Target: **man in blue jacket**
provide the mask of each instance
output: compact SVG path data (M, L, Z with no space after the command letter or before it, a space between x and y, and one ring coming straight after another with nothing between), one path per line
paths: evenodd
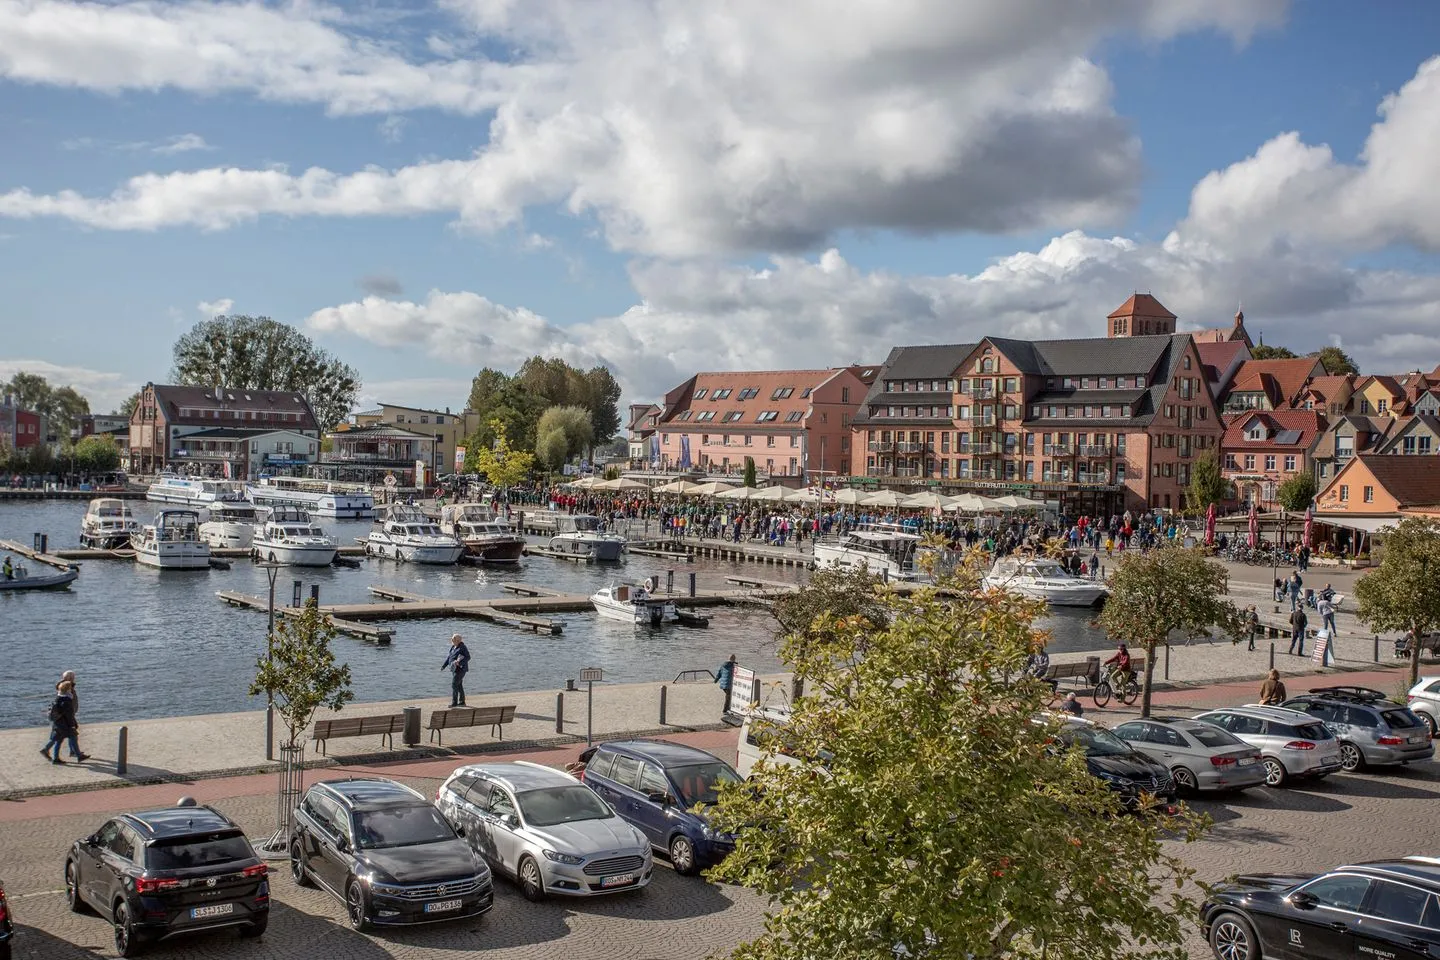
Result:
M442 666L442 670L448 669L452 671L452 707L465 706L465 694L463 686L464 678L469 669L470 654L460 634L453 634L450 641L451 648Z

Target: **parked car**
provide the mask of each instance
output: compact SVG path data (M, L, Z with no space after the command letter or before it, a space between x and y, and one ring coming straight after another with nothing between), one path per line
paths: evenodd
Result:
M437 790L436 804L444 816L495 869L516 879L527 899L538 902L549 893L576 896L588 896L643 888L653 876L653 861L647 835L621 818L604 799L569 774L541 765L522 761L511 763L477 764L458 768Z
M1413 960L1440 954L1440 861L1425 856L1344 866L1312 876L1248 875L1211 889L1200 910L1202 930L1218 960L1253 960L1258 957L1333 960L1367 957Z
M788 731L789 709L766 707L743 714L737 744L736 772L742 777L748 779L757 763L762 759L771 765L802 766L808 763L820 768L827 767L833 756L827 751L821 750L813 760L802 759Z
M1440 734L1440 677L1420 677L1418 681L1407 693L1407 705L1427 726L1432 738Z
M624 819L642 831L652 847L667 853L677 873L689 875L724 858L734 847L734 836L715 831L698 809L716 802L720 784L743 782L730 765L704 751L670 742L641 740L603 743L585 752L581 758L585 765L581 780L602 797Z
M1359 771L1370 765L1392 765L1432 759L1434 751L1430 732L1421 719L1406 706L1390 700L1380 691L1361 687L1338 686L1316 688L1285 701L1281 706L1303 712L1322 721L1339 742L1342 770Z
M1084 751L1089 772L1109 785L1118 795L1125 809L1139 810L1146 795L1152 796L1161 807L1168 811L1173 809L1177 801L1175 782L1168 768L1143 753L1099 724L1080 718L1064 715L1060 720L1059 739L1068 746L1078 746Z
M1323 724L1307 714L1285 708L1252 704L1238 707L1223 708L1200 714L1194 719L1221 727L1242 741L1259 748L1266 773L1266 785L1273 787L1283 786L1293 778L1322 778L1341 769L1341 759L1338 741Z
M0 960L11 960L12 952L12 942L14 935L14 928L9 905L5 895L3 881L0 881Z
M349 924L358 931L375 925L405 925L479 916L493 907L493 883L490 869L425 797L407 786L381 778L321 781L309 787L297 811L289 852L292 877L299 886L318 884L345 904Z
M182 934L233 927L244 937L259 937L267 928L270 905L268 870L237 825L215 809L192 804L117 816L72 845L64 864L64 883L69 908L78 914L93 911L112 923L115 951L122 957L134 957L150 942Z
M1180 717L1154 716L1121 724L1112 731L1137 750L1167 767L1171 772L1178 790L1194 792L1242 790L1265 783L1265 769L1258 750L1214 725Z

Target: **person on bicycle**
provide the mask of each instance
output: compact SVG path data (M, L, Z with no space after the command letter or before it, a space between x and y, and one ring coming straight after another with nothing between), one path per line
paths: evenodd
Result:
M1132 681L1136 678L1131 667L1131 658L1126 644L1122 642L1118 646L1116 653L1110 658L1104 661L1105 666L1114 666L1113 673L1120 674L1125 681Z

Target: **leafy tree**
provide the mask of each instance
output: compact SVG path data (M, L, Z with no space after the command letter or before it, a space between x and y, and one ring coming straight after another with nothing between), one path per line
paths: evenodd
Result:
M303 746L304 736L315 714L322 708L337 711L354 699L349 665L337 663L331 644L337 633L311 598L299 616L279 620L267 645L266 655L257 659L257 673L248 690L251 696L268 695L287 730L289 746Z
M584 377L588 390L588 406L591 416L593 444L604 443L617 435L621 422L619 403L623 391L608 368L601 366L595 366L585 373Z
M1337 346L1331 345L1309 355L1319 358L1328 375L1359 374L1359 368L1353 358Z
M141 395L140 391L136 391L125 400L115 412L118 415L129 417L133 415L133 411L138 405Z
M1190 483L1186 492L1188 509L1197 513L1204 513L1212 503L1218 505L1231 498L1233 491L1232 485L1222 474L1219 460L1215 450L1210 450L1199 457L1193 465Z
M490 423L489 428L495 439L490 446L473 446L467 449L467 467L469 471L483 474L491 484L503 490L521 483L528 477L534 462L534 454L513 449L509 442L504 424L497 420Z
M52 389L45 376L18 370L4 386L3 392L12 396L16 405L22 408L39 412L43 412L47 409L51 395Z
M1298 357L1294 352L1282 346L1275 346L1262 343L1251 349L1252 358L1261 360L1272 359L1288 359Z
M1403 631L1416 639L1440 629L1440 522L1428 518L1411 517L1404 519L1384 534L1382 559L1378 567L1368 572L1356 585L1359 619L1375 631ZM1419 644L1412 641L1410 659L1410 685L1417 683L1419 670Z
M581 406L554 406L546 410L537 424L536 455L538 460L549 469L558 470L572 457L583 453L589 446L593 438L591 412Z
M743 486L748 487L755 487L757 484L756 471L754 460L751 456L746 456L744 461L743 476Z
M468 408L479 415L483 424L497 418L505 422L510 440L523 449L534 449L539 437L539 419L551 407L582 407L591 422L591 437L585 449L593 450L593 445L609 440L618 431L620 423L619 404L621 389L607 368L598 365L585 372L559 358L537 356L528 359L513 377L492 368L483 368L472 381ZM494 439L483 429L476 435L486 444Z
M480 415L483 421L496 405L502 392L511 383L511 376L489 367L482 369L472 380L472 384L467 403L467 409Z
M793 643L800 644L814 625L821 624L827 615L841 620L861 619L877 630L887 628L890 623L890 612L882 594L876 592L883 580L863 567L823 567L814 572L803 589L780 596L771 604L770 609L783 635L791 637Z
M1189 638L1206 636L1213 627L1230 636L1240 636L1243 626L1239 610L1225 598L1229 577L1223 565L1207 560L1199 549L1168 546L1142 553L1127 550L1115 568L1110 583L1110 593L1096 623L1111 639L1145 650L1141 714L1149 717L1156 648L1167 644L1173 633Z
M93 474L110 472L118 468L120 460L120 452L110 436L92 435L82 438L74 447L72 453L75 466L79 471Z
M1303 511L1310 506L1318 492L1317 482L1309 471L1303 471L1294 475L1282 483L1277 490L1277 498L1284 509L1291 511Z
M1045 605L1004 591L981 591L978 568L969 564L945 583L946 597L927 589L907 598L858 580L846 607L880 605L882 626L869 616L827 612L824 601L809 597L795 605L818 615L782 642L781 657L813 694L796 699L784 736L789 754L824 759L824 769L762 762L745 785L724 789L709 813L715 829L738 834L736 848L709 876L757 889L773 901L762 934L731 954L746 960L891 960L895 957L1020 957L1077 960L1188 956L1178 943L1195 910L1179 891L1191 873L1165 841L1197 839L1206 822L1190 813L1168 818L1151 810L1119 824L1117 795L1086 769L1083 756L1060 746L1057 722L1041 720L1050 688L1035 680L1011 681L1043 638L1031 629Z
M199 323L174 344L172 378L177 384L244 389L294 391L306 397L323 431L345 420L354 406L360 385L357 371L320 348L296 328L266 317L228 315Z
M19 370L0 390L13 396L18 406L37 412L46 418L48 429L61 443L68 443L72 433L78 431L81 417L89 412L89 402L71 386L53 387L44 376Z

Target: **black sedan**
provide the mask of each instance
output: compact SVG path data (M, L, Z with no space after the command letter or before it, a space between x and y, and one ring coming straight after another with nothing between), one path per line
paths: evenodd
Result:
M1212 889L1201 909L1202 929L1218 960L1334 960L1369 957L1387 960L1416 960L1440 956L1440 860L1422 856L1339 867L1321 874L1308 876L1264 875L1242 876Z

